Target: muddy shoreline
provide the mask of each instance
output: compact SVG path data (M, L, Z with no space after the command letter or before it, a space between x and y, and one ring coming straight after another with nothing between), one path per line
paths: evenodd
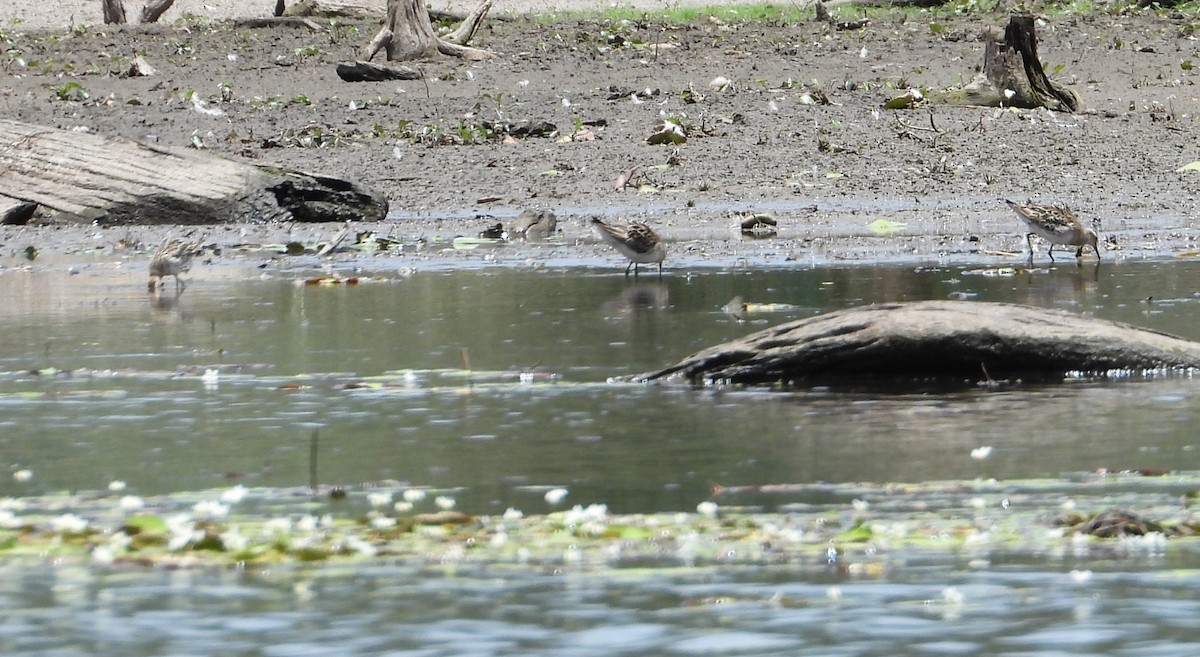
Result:
M5 21L6 72L0 87L0 115L39 124L185 147L198 143L218 155L359 180L383 191L391 199L391 221L367 228L414 244L414 251L364 262L361 253L335 255L334 262L394 269L416 252L439 266L504 263L621 264L599 245L586 224L590 215L636 218L651 222L670 244L667 268L898 261L1025 265L1023 228L1002 199L1071 204L1083 218L1100 220L1105 259L1160 257L1192 250L1198 174L1176 169L1198 159L1192 69L1182 63L1198 56L1185 19L1151 14L1060 16L1039 27L1040 55L1053 75L1080 94L1089 110L1081 114L928 106L902 111L882 110L881 104L910 86L941 90L969 80L982 59L981 28L1006 22L1007 15L896 14L875 16L866 29L844 32L814 21L737 23L713 20L680 27L649 18L640 22L499 20L488 22L475 43L499 53L494 60L472 63L444 60L420 64L427 82L345 83L333 73L374 33L371 20L345 23L319 34L297 27L246 29L197 18L149 27L28 30ZM172 227L55 227L2 227L4 267L29 266L20 256L26 245L37 245L42 263L79 261L71 256L123 239L153 245ZM485 256L436 247L515 216L523 208L554 210L562 221L563 241L548 245L514 244ZM209 230L217 244L320 240L337 228L316 226L235 226ZM768 212L780 222L777 235L767 240L744 239L735 229L737 211ZM684 124L690 139L680 146L650 146L645 140L665 117ZM495 134L534 121L555 126L547 136L509 137ZM128 61L140 53L159 71L154 77L128 77ZM613 189L616 176L638 165L633 187ZM220 114L197 112L192 96Z

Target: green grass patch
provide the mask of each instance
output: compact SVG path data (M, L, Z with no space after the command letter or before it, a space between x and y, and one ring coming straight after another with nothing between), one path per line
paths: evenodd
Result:
M743 4L672 7L653 11L623 6L584 11L538 14L531 16L532 20L543 25L561 24L564 19L613 23L629 23L631 27L699 25L712 22L732 25L757 23L784 24L815 20L815 10L812 4L747 3ZM997 0L951 0L938 7L837 5L829 8L829 15L836 20L869 19L873 22L902 22L908 18L966 15L996 16L998 21L1008 15L1003 4ZM1048 16L1074 16L1123 14L1132 11L1145 11L1165 14L1168 10L1153 6L1139 9L1137 0L1069 0L1061 2L1038 3L1035 10ZM1187 17L1200 16L1200 1L1176 5L1169 10L1172 14Z
M772 23L789 23L813 19L813 8L796 5L764 4L751 4L674 7L655 11L626 7L609 7L605 9L553 14L539 14L534 17L537 22L543 24L556 24L567 18L584 21L615 22L626 22L634 24L652 23L662 25L691 25L714 21L732 24L761 22Z

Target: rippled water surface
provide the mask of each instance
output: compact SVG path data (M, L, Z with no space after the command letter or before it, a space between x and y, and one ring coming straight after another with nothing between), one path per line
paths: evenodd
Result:
M0 459L13 471L32 470L29 481L0 476L0 497L101 489L116 479L141 496L225 486L298 487L311 483L351 486L390 481L451 492L467 513L548 512L547 487L566 487L569 504L606 504L611 512L692 511L720 485L741 491L731 503L772 512L831 501L768 485L822 482L897 482L970 478L1027 479L1093 471L1150 468L1196 470L1197 391L1191 379L896 394L698 390L606 383L610 377L657 369L703 347L787 320L876 301L957 298L1055 307L1200 338L1199 263L1179 262L1004 270L895 267L680 271L635 279L591 269L378 272L378 280L355 286L298 286L282 278L232 282L198 279L181 297L148 298L138 279L117 284L35 272L6 272L0 321ZM882 555L869 576L853 576L821 556L792 565L641 569L636 563L521 572L435 563L385 563L349 573L338 568L165 572L68 566L0 565L1 651L5 654L245 655L810 654L814 655L1071 654L1188 655L1200 653L1195 550L1137 549L1098 554ZM773 306L741 323L722 311L732 297ZM971 459L972 448L992 446L987 460Z

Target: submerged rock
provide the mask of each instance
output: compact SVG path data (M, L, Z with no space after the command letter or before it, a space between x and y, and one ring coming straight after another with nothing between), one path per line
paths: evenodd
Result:
M699 352L667 368L637 376L636 380L767 385L802 383L809 385L920 381L969 382L1009 380L1054 380L1069 376L1107 376L1151 370L1173 370L1200 367L1200 343L1122 323L1089 318L1062 311L1013 304L952 301L879 304L829 313L780 325Z

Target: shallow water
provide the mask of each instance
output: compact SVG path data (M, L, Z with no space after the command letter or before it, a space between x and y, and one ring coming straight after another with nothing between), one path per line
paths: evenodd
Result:
M93 292L96 304L54 298L54 286L37 286L36 275L8 275L10 301L0 326L0 407L6 408L0 443L13 469L31 468L38 474L29 484L0 479L0 495L102 487L118 478L142 494L210 488L238 480L251 485L290 486L309 484L310 439L318 430L320 483L349 485L383 479L456 490L467 511L494 512L512 506L540 512L539 486L566 486L577 503L606 503L615 511L691 510L712 486L825 481L916 481L978 474L968 452L981 444L996 448L986 473L1003 478L1027 478L1100 468L1181 467L1192 454L1196 390L1186 378L1139 384L1095 383L904 395L698 390L606 384L607 378L655 369L703 347L779 322L874 301L937 298L1000 300L1063 308L1200 338L1200 298L1184 291L1197 263L1002 271L883 267L803 270L707 271L630 278L601 271L496 269L482 272L418 272L352 287L295 286L291 280L196 284L164 308L133 285ZM781 310L737 322L721 310L734 295ZM207 369L221 372L214 385L201 379Z
M390 271L358 286L297 286L285 276L247 281L196 280L181 297L148 298L139 284L54 279L52 273L7 273L0 314L0 456L11 470L32 469L29 482L0 476L0 497L103 488L115 479L142 495L228 486L295 487L310 484L311 467L325 486L387 481L445 491L467 513L555 510L542 496L548 487L566 487L568 504L606 504L611 512L691 511L718 486L731 487L721 504L769 511L831 501L790 483L1056 477L1065 473L1146 468L1196 469L1197 390L1190 378L900 394L697 390L606 383L607 378L659 368L700 348L782 321L875 301L955 298L1052 306L1200 338L1200 298L1193 292L1200 262L1150 262L1006 270L884 266L813 269L698 269L632 279L601 269L504 267L479 271ZM1194 654L1200 639L1194 627L1197 558L1189 551L1111 555L882 555L875 577L852 577L820 559L788 566L642 570L620 563L614 571L513 572L432 564L383 564L349 573L334 569L165 573L82 567L1 566L0 605L10 614L0 638L4 654L486 655L571 654L737 654L894 655L900 641L908 654ZM738 323L721 310L735 294L757 304L789 304ZM971 449L993 446L991 458L974 461Z
M381 566L351 574L318 570L256 573L191 571L126 573L83 568L26 568L0 579L0 598L9 601L0 647L5 654L102 655L161 655L206 654L287 657L328 654L405 656L602 655L1089 655L1188 656L1200 649L1200 630L1195 626L1197 577L1194 570L1172 571L1170 560L1160 560L1158 571L1129 571L1130 562L1083 571L1070 562L998 563L977 570L932 562L889 563L879 579L847 579L824 567L742 568L657 572L630 570L597 575L582 570L540 574Z

